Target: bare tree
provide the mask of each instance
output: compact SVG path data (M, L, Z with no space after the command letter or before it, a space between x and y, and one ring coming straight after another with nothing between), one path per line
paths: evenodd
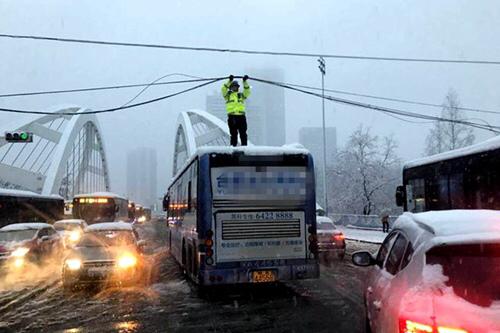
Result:
M335 167L329 174L329 179L332 184L329 188L333 189L332 196L332 207L334 211L346 213L360 213L368 215L395 205L393 197L395 187L400 178L400 162L396 154L397 143L392 136L385 137L381 140L370 133L370 129L361 126L351 135L344 150L338 154Z
M425 151L427 155L431 155L467 146L473 143L475 138L473 133L473 129L465 125L454 122L448 122L436 121L433 127L426 138L426 146ZM446 118L454 121L459 120L464 120L464 115L461 109L459 109L460 105L459 99L457 93L451 88L445 98L441 115L442 118Z

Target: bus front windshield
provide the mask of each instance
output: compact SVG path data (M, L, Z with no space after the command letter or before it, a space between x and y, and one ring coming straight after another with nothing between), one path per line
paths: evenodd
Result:
M107 203L76 203L74 206L74 215L82 219L91 223L99 222L114 221L115 216L116 212L115 203L111 201Z

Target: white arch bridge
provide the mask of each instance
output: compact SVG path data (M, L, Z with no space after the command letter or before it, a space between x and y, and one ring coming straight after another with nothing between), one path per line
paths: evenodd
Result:
M26 190L46 195L57 194L67 199L71 199L75 194L98 191L109 191L110 185L105 151L100 128L96 116L88 114L66 115L61 113L79 113L86 110L79 107L71 107L57 110L52 114L41 116L28 122L20 120L11 124L8 129L4 124L0 125L0 188L6 188ZM33 143L7 143L3 136L5 131L14 131L16 130L33 132Z
M175 176L179 170L196 150L198 148L204 146L230 146L230 136L227 124L223 121L215 116L205 111L199 110L188 110L190 111L181 112L178 117L176 128L173 162L173 176ZM252 143L248 142L249 146Z

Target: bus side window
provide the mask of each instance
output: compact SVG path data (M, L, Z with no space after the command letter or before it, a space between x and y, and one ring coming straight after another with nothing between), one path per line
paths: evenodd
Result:
M426 207L425 187L425 180L422 178L415 179L410 179L409 184L412 190L407 193L408 197L412 196L413 201L413 205L408 207L408 211L415 212L421 212L425 211ZM410 198L407 199L410 200Z

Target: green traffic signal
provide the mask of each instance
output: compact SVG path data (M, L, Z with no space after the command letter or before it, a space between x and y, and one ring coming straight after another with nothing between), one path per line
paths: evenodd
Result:
M23 140L27 140L29 137L28 133L24 132L20 133L20 138Z

